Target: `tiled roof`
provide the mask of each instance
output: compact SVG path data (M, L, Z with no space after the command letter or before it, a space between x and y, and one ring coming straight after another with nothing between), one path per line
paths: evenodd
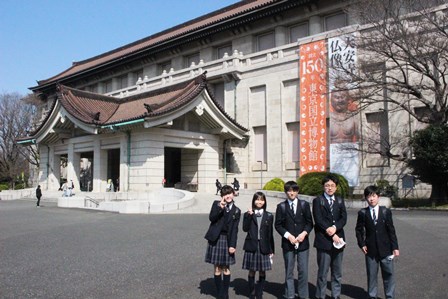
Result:
M70 68L55 76L45 80L38 81L39 86L54 82L66 77L112 62L119 58L121 59L138 52L160 44L174 38L182 36L195 31L227 20L262 7L275 2L279 2L279 0L245 0L226 7L187 22L135 42L105 53L80 62L74 62Z
M101 126L107 126L138 119L156 117L170 112L184 106L193 100L202 92L206 89L215 104L224 116L240 129L247 130L230 117L217 102L207 88L207 83L205 73L190 81L181 83L161 89L140 94L120 99L112 97L84 91L61 85L59 85L59 100L61 104L68 113L80 121L87 124Z

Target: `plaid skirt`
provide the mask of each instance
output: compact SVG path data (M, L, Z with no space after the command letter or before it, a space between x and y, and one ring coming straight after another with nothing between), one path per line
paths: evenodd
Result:
M235 254L229 254L228 248L229 249L226 235L220 235L220 236L216 243L217 244L209 242L207 248L205 258L205 262L210 263L214 265L227 266L235 264Z
M255 271L265 271L270 270L273 268L272 267L269 256L261 253L259 244L256 252L252 252L246 251L244 253L242 269L250 270Z

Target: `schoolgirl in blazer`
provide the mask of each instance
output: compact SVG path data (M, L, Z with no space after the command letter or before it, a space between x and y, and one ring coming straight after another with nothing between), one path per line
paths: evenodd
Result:
M230 284L230 265L235 264L235 256L237 241L238 227L241 215L240 209L235 205L233 200L235 195L234 189L230 185L226 185L221 188L221 200L214 201L211 208L209 216L210 224L209 228L204 237L208 240L207 250L205 258L205 262L210 263L214 265L214 279L217 290L218 297L223 298L228 298L228 292Z
M245 252L243 260L243 269L249 270L248 276L249 294L249 298L262 298L263 288L266 276L266 271L272 269L271 261L275 248L274 244L273 229L274 217L272 213L266 211L267 203L264 193L260 192L256 192L253 196L251 208L244 214L243 221L243 231L247 232L247 233L243 248ZM258 270L259 272L259 280L257 292L255 286L255 275Z

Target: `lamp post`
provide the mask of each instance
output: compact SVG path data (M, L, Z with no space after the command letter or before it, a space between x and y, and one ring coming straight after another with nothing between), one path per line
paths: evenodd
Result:
M262 181L262 174L263 166L262 168L263 162L264 161L259 160L261 161L256 161L260 163L260 190L264 189L263 188Z

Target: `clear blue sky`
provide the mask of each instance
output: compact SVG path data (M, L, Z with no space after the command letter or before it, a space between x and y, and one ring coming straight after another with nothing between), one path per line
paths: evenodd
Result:
M0 93L7 93L17 92L24 95L30 92L28 88L37 85L36 81L46 79L57 74L70 67L73 61L80 61L114 49L213 11L237 2L236 0L80 0L0 0Z

